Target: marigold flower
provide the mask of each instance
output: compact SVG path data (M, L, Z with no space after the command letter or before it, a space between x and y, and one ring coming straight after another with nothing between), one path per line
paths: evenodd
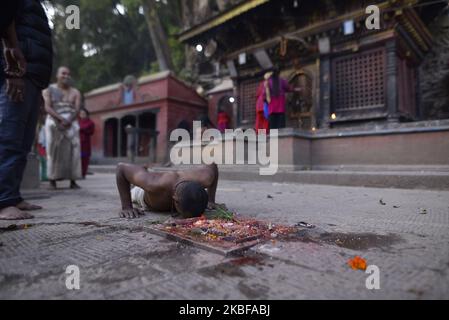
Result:
M360 257L361 256L356 256L355 258L351 259L348 261L348 265L354 270L366 270L367 266L366 260Z

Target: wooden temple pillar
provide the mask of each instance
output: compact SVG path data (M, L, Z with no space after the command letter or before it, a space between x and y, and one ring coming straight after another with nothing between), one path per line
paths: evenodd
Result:
M385 90L386 94L386 103L388 116L387 117L388 122L395 122L399 121L398 96L398 65L397 46L396 39L390 39L386 44L386 86Z
M331 106L331 66L330 55L325 55L320 57L320 82L320 106L317 118L321 118L320 124L320 128L326 129L330 127L330 122L329 122Z
M118 117L117 135L117 142L116 140L117 148L117 157L121 157L122 155L122 117L120 117L119 119Z

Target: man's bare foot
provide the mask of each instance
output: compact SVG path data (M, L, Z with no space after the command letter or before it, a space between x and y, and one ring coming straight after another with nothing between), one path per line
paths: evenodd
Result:
M71 181L70 186L71 189L81 189L81 188L78 184L77 185L75 181Z
M12 220L29 219L34 218L34 216L24 211L19 210L17 207L11 206L12 207L8 207L1 209L0 210L0 220Z
M56 181L54 180L49 180L50 186L49 184L49 189L52 190L56 190L57 188Z
M37 205L34 205L29 203L24 200L23 201L16 205L16 208L20 209L18 210L31 211L38 210L42 209L42 207Z

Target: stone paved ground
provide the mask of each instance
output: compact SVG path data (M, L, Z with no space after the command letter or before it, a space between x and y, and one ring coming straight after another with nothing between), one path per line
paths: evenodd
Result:
M0 299L288 299L449 299L449 191L435 191L357 188L260 182L220 181L217 199L242 214L286 224L306 221L318 227L311 231L304 231L298 240L290 242L275 241L259 245L246 253L247 258L225 257L199 249L175 243L147 232L141 227L167 216L151 214L132 222L117 217L119 202L113 174L96 174L81 182L82 190L73 191L67 188L53 192L45 190L45 183L40 190L25 192L29 199L46 207L25 227L23 222L0 222ZM357 254L380 268L380 290L368 290L365 286L366 273L350 269L345 262ZM65 288L65 267L73 264L78 265L81 273L80 290L70 291ZM6 230L13 223L20 225L17 230ZM423 207L429 214L419 214Z

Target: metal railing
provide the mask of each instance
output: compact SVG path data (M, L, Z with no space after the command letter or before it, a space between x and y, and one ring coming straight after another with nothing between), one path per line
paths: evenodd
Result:
M130 162L134 164L136 156L138 156L139 138L145 135L149 136L150 138L148 145L149 152L148 154L149 162L156 163L156 149L157 137L160 131L151 130L153 129L148 129L136 128L131 125L126 125L125 129L127 136L127 156Z

